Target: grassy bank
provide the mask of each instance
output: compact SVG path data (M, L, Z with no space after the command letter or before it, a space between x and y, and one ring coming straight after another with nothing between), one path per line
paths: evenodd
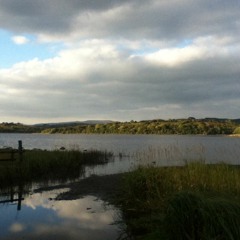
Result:
M84 166L89 166L97 164L102 164L106 163L111 159L112 155L111 153L93 150L89 151L69 150L62 151L58 150L49 151L37 150L28 150L24 152L22 161L17 160L15 161L0 162L0 189L10 185L23 184L30 182L39 181L47 181L52 180L63 181L71 179L78 178L84 171Z
M232 166L225 164L208 165L200 162L185 164L187 165L182 167L141 167L130 173L126 174L123 190L119 199L120 205L123 211L123 217L127 225L126 232L135 239L204 239L240 239L240 168L236 166Z

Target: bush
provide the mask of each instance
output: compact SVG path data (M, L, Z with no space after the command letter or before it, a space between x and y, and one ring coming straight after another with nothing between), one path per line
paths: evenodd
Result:
M239 127L235 128L235 129L233 133L234 134L240 134L240 127Z

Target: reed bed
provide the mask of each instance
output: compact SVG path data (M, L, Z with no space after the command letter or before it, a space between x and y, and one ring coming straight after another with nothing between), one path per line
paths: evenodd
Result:
M50 151L42 150L28 150L24 152L22 161L17 160L8 162L0 162L0 188L21 183L41 181L57 180L61 181L78 178L83 174L84 170L84 166L89 166L97 164L104 164L111 160L113 156L112 153L105 152L94 150L87 151L71 150L63 150L65 151L57 150Z
M154 162L155 163L159 166L170 166L170 165L174 166L184 165L186 160L191 161L205 161L205 151L206 151L203 145L201 144L183 147L176 143L177 144L171 144L163 146L159 146L155 147L150 146L146 149L141 150L134 153L132 157L135 159L136 163L138 163L142 165L146 165Z
M180 167L155 167L151 166L145 167L139 167L125 176L122 193L119 199L119 203L123 211L124 220L128 223L126 231L138 239L207 239L240 239L240 168L222 163L209 165L202 162L192 162Z

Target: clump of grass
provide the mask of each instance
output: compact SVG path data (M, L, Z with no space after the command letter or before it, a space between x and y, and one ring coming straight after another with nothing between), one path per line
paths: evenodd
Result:
M240 239L240 203L221 197L208 197L192 192L180 192L173 197L169 202L165 220L166 231L169 239L176 239L176 235L179 240L194 239Z
M219 234L225 236L238 236L239 232L231 226L240 223L240 215L234 213L240 213L240 205L236 202L240 200L240 168L236 166L231 166L223 163L212 165L205 164L202 162L193 162L181 167L140 167L126 175L122 194L120 200L121 205L129 230L136 236L145 236L142 239L176 239L175 230L175 225L179 220L179 233L183 228L189 229L188 225L192 222L191 227L195 230L189 230L183 237L178 239L239 239L237 238L219 238ZM198 219L203 218L203 223L197 222L195 227L193 219L196 214L200 216ZM193 231L197 231L199 238L194 238ZM225 227L224 233L219 233L221 227ZM205 226L207 222L211 223L212 227ZM213 225L216 219L218 219L218 225ZM172 230L168 231L166 226L170 226ZM171 231L173 231L175 236L171 238ZM224 209L224 214L220 209ZM187 238L187 234L192 237ZM226 219L223 223L223 218Z
M112 158L112 154L110 153L94 150L89 151L69 150L64 151L56 150L51 151L39 150L28 150L24 152L23 161L1 162L0 165L0 188L5 186L17 184L20 182L27 183L25 182L41 181L58 180L60 181L78 178L82 174L84 170L84 166L87 166L97 164L105 164Z

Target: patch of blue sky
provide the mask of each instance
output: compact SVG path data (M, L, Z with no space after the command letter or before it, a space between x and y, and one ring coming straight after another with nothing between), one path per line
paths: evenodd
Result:
M139 49L135 51L134 51L133 55L134 53L134 55L143 56L154 53L160 50L158 49L160 48L141 48L143 49Z
M186 39L182 40L182 41L178 43L176 47L179 48L184 48L188 46L192 45L193 41L192 39Z
M61 43L42 43L38 42L35 36L27 34L15 34L1 30L0 31L0 69L6 68L10 68L10 67L19 62L27 61L31 60L35 58L42 60L54 57L57 53L59 50L63 48L63 44ZM17 44L11 39L15 36L23 36L28 40L26 43L22 44Z
M159 47L154 47L150 45L144 45L139 48L135 50L134 49L132 55L142 56L154 53L159 51L160 50L167 48L180 48L178 49L184 48L193 44L193 40L191 39L185 39L177 43L174 44L170 42L169 45L164 46L163 48Z
M142 41L135 43L133 42L132 44L127 42L122 41L124 43L118 42L116 46L119 52L126 52L130 55L141 56L147 55L153 53L157 51L159 51L159 47L153 46L153 44L145 42L146 41Z

